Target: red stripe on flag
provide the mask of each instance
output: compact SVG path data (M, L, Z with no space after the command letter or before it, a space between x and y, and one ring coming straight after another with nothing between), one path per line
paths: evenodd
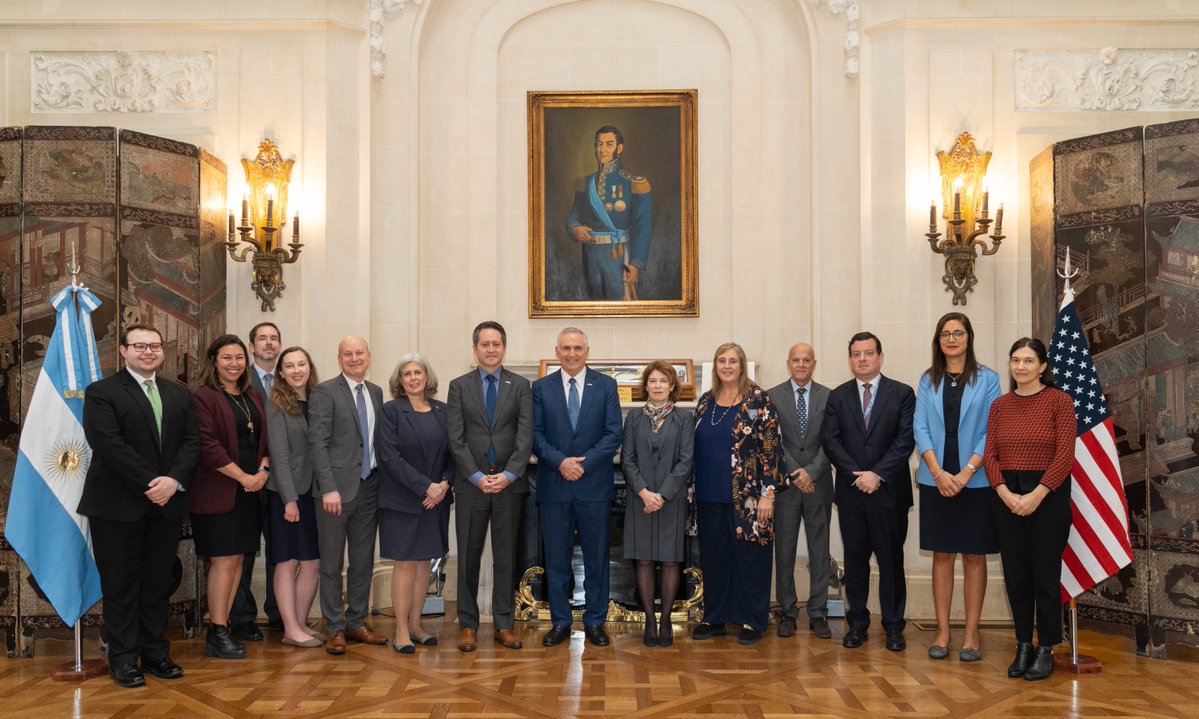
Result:
M1109 552L1106 546L1097 534L1094 526L1086 522L1071 503L1074 516L1074 528L1082 542L1090 551L1106 573L1103 579L1119 571L1119 565ZM1093 582L1087 587L1085 582L1080 582L1083 586L1084 591L1098 582Z
M1063 556L1063 562L1068 572L1077 584L1086 588L1081 591L1085 591L1098 583L1092 580L1089 574L1078 558L1072 547L1068 545ZM1060 585L1063 604L1069 601L1072 597L1064 585Z

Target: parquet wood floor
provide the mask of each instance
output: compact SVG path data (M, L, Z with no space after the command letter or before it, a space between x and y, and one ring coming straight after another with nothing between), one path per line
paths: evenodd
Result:
M345 657L328 657L322 650L287 648L278 643L279 633L268 631L266 643L249 645L249 659L231 662L204 658L202 639L174 642L173 655L188 673L182 681L166 682L149 677L146 689L118 690L105 676L77 685L53 683L53 668L70 657L68 642L40 642L36 659L0 660L0 717L209 718L240 717L405 718L410 717L529 718L588 717L648 718L905 717L999 718L1010 717L1199 717L1199 662L1138 658L1130 639L1083 632L1085 651L1103 661L1104 674L1078 677L1058 673L1040 684L1005 678L1012 647L1009 631L984 630L984 661L972 664L927 659L925 652L933 633L908 628L909 651L897 655L884 650L881 633L874 632L865 648L850 652L839 645L843 624L833 621L834 639L822 642L804 631L790 640L769 635L754 647L740 647L733 636L702 642L683 638L678 624L674 648L652 650L641 645L639 626L609 625L613 646L595 649L576 630L569 644L546 650L539 642L547 624L518 624L526 649L512 652L493 644L486 624L476 653L463 654L454 649L457 635L452 613L426 622L443 642L406 657L389 648L353 645ZM389 633L393 620L377 617L376 629ZM86 646L92 657L98 653L94 643Z

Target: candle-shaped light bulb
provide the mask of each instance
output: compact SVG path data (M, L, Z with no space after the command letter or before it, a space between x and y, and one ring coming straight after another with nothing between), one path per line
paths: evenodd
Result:
M293 241L298 242L300 233L300 229L299 214L297 210L294 215L293 222Z
M961 188L963 183L961 178L958 178L954 184L954 209L955 219L960 218L961 202Z
M234 213L231 211L228 216L228 234L231 238L234 234L235 230L235 222Z
M243 226L247 225L249 216L248 213L248 194L243 194L241 209L241 218Z
M995 230L997 234L1001 231L1003 220L1004 207L1003 203L1000 203L998 209L996 219L996 226Z
M935 230L937 225L936 208L936 204L935 200L930 203L930 211L929 220L930 230Z
M989 183L988 185L984 185L984 189L982 199L982 206L981 213L984 218L987 217L989 206Z

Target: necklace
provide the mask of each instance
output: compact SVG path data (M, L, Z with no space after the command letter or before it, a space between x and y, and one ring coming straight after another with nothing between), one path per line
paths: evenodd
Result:
M713 397L713 402L714 408L710 415L710 424L713 426L717 426L722 422L733 407L739 406L739 402L724 408L724 412L717 419L715 407L721 407L716 401L715 397Z
M964 370L955 375L946 371L946 375L951 379L951 387L958 387L958 381L964 371Z
M233 395L226 390L225 393L232 399L234 403L245 415L247 420L246 425L247 430L253 433L255 429L248 401L244 400L240 395ZM245 401L244 407L243 405L243 401Z

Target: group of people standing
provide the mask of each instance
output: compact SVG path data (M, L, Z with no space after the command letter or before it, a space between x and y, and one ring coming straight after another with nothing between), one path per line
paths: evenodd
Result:
M879 599L887 650L904 651L906 588L903 547L913 496L909 460L914 447L920 452L921 548L933 552L938 633L927 653L935 660L947 657L955 557L963 555L967 621L960 660L981 658L978 624L986 582L986 554L1001 553L1019 647L1008 675L1040 680L1052 672L1052 647L1061 641L1058 571L1070 524L1069 483L1075 428L1072 401L1053 386L1042 342L1021 338L1010 350L1011 393L1000 398L998 374L976 362L970 319L952 312L939 320L919 392L882 375L882 341L866 331L849 339L851 380L832 390L813 381L816 351L805 343L790 348L787 381L766 391L751 380L745 351L733 342L716 348L711 385L692 410L677 406L680 378L668 362L651 362L640 377L646 403L623 418L615 380L589 368L586 333L570 326L559 333L554 351L561 368L532 383L503 367L508 335L498 322L482 322L472 334L476 368L450 382L447 402L438 401L438 377L420 354L401 356L389 381L390 402L366 376L372 359L365 339L349 336L338 345L339 375L320 383L311 355L300 346L282 349L278 327L266 322L251 329L249 349L236 335L222 335L207 347L194 392L156 374L165 356L160 332L144 324L125 328L119 347L126 369L87 388L83 424L93 454L79 511L90 518L104 597L104 630L114 684L143 686L145 673L167 680L183 676L163 636L181 520L190 513L197 554L208 558L206 655L226 659L245 658L244 641L263 640L255 623L233 619L247 600L249 569L265 532L270 612L277 611L285 644L345 654L347 641L379 646L389 642L366 623L376 547L393 565L394 651L407 655L439 641L420 624L431 560L447 554L451 503L456 503L458 650L475 651L481 623L477 599L482 551L490 529L494 566L493 641L509 650L523 648L513 625L517 543L533 454L551 625L541 643L556 647L571 636L572 551L577 537L585 566L583 636L594 645L607 646L608 574L616 454L628 489L623 555L634 564L646 646L670 647L674 640L670 609L679 596L687 535L698 534L698 562L704 572L704 622L691 631L692 640L711 640L737 624L741 645L760 642L769 625L772 570L780 606L779 637L795 636L800 613L793 571L801 526L808 546L810 585L806 608L811 633L828 640L829 530L835 501L845 550L846 648L867 642L870 555L879 563ZM323 632L306 621L319 592Z

